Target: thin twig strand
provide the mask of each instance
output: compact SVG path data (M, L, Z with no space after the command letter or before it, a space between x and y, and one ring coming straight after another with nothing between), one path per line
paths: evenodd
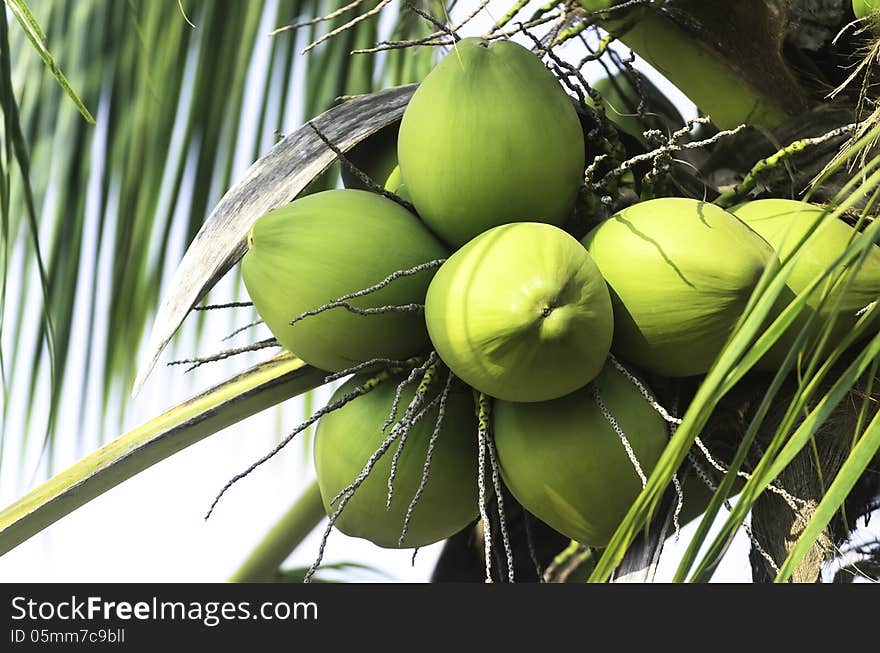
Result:
M326 545L333 527L354 494L371 472L377 461L387 452L391 445L398 436L396 426L370 458L357 478L336 496L340 498L339 504L329 518L321 540L316 558L304 577L303 582L308 584L322 562ZM431 401L416 417L411 426L418 422L436 403L440 399L438 397Z
M514 565L513 554L507 524L506 513L505 515L502 487L500 477L500 468L495 447L493 434L491 430L487 434L487 446L489 457L490 466L492 471L492 481L495 494L500 527L508 572L508 583L515 583L514 572Z
M628 457L632 464L641 482L643 488L646 486L647 480L643 470L626 435L614 416L604 403L598 383L594 381L592 385L592 391L593 399L603 416L617 435L621 441Z
M251 322L235 330L231 333L223 338L222 341L228 341L232 339L236 336L250 329L260 325L264 323L264 321L260 319Z
M295 30L305 27L328 21L341 15L363 3L365 0L353 0L352 2L329 13L309 20L277 28L269 33L271 37L283 32Z
M697 149L712 145L723 139L737 134L746 129L747 125L740 125L734 129L720 131L711 137L702 140L685 143L670 142L649 152L632 157L606 173L599 182L592 181L592 176L595 172L598 163L605 159L607 155L597 156L585 172L585 183L589 189L598 190L606 186L611 179L620 176L638 164L650 161L661 155L685 150ZM709 118L698 118L688 122L689 124L701 122Z
M437 372L438 366L436 354L429 358L430 363L422 373L422 379L402 418L400 423L405 424L409 423L415 410L419 408L424 400ZM411 428L407 428L402 434L392 459L387 484L386 510L390 510L393 497L394 481L396 477L399 459L402 454L407 438ZM399 401L399 393L402 387L398 386L391 412L395 417ZM404 385L411 378L415 379L420 372L420 368L416 368L408 379L404 380ZM394 419L390 416L383 425L382 432L386 429L389 421Z
M387 5L392 1L390 0L380 0L380 2L372 9L358 16L337 28L325 34L304 48L300 53L305 54L322 43L342 33L373 16L379 13Z
M487 498L485 476L486 454L486 439L490 422L489 401L486 395L480 391L477 395L478 427L477 437L478 441L478 503L483 529L485 568L486 575L485 582L492 583L491 569L492 564L491 560L492 544L491 525L487 509Z
M205 305L193 307L193 310L197 311L220 310L218 309L253 307L253 302L230 302L230 303Z
M328 303L323 306L301 314L290 321L289 325L293 325L307 317L313 316L330 309L343 306L348 300L359 298L385 288L391 283L396 280L403 277L410 276L432 269L438 268L444 263L446 259L436 259L413 267L405 270L399 270L389 275L377 284L361 290L341 296L335 300Z
M766 551L755 536L752 530L748 524L743 523L742 526L753 547L768 563L774 571L778 575L779 569L772 557ZM701 465L692 452L688 452L688 458L695 470L697 475L712 492L718 491L718 485L712 481L707 471ZM732 506L729 499L725 499L723 503L724 507L728 512L732 512Z
M682 423L681 419L673 416L655 399L641 381L636 377L611 354L609 354L609 361L629 382L635 386L646 401L671 425L676 427ZM798 514L797 505L808 506L810 502L794 496L776 483L771 483L766 487L770 491L779 495ZM728 469L714 458L705 444L700 438L696 436L695 443L712 467L724 474L728 473ZM737 476L746 480L751 480L752 475L739 469Z
M369 379L341 398L319 410L304 422L299 425L269 452L227 482L215 498L205 516L205 520L209 519L214 509L224 494L237 482L248 475L258 467L273 457L283 448L298 434L304 431L323 416L344 406L359 397L367 394L373 390L392 375L393 370L386 370Z
M437 355L435 351L432 351L424 362L420 365L412 370L409 376L398 384L388 417L382 426L381 432L385 432L396 418L402 396L403 390L417 379L420 375L424 375L425 371L437 361Z
M329 383L350 375L356 374L362 371L378 365L388 368L406 370L411 369L421 363L421 357L403 360L399 360L384 358L376 358L368 360L351 367L339 371L325 377L324 382Z
M532 516L523 506L522 510L524 531L525 535L526 543L530 558L534 567L539 583L545 583L544 575L537 553L534 541L534 535L532 526Z
M312 121L306 123L315 133L324 144L335 154L341 165L351 173L370 190L385 197L393 201L411 212L415 213L415 208L411 203L377 183L352 163L342 151L339 147L334 144Z
M280 347L280 343L273 337L245 346L226 350L211 356L177 360L167 363L168 366L177 366L187 364L191 364L191 366L185 370L185 374L207 363L215 362L246 353L274 347Z
M435 421L434 428L429 440L421 478L415 493L407 509L398 543L399 546L403 546L414 511L420 500L429 478L431 464L438 439L443 429L446 415L446 407L451 387L456 376L449 370L446 382L441 392L438 407L438 413Z

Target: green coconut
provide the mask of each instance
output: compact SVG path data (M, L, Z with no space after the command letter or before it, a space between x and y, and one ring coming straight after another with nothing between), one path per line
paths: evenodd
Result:
M593 87L602 97L607 117L623 131L632 136L643 144L648 144L643 133L645 129L656 129L668 134L684 125L684 120L677 108L646 76L636 73L620 73L613 76L603 77L594 83ZM638 114L638 108L641 101L640 89L646 101L644 125ZM633 83L631 75L638 75L639 90Z
M756 233L733 215L714 205L686 198L661 198L638 203L619 212L587 234L583 241L611 289L615 330L612 350L646 370L662 375L677 377L706 373L728 338L766 266L775 260L772 248Z
M438 354L456 375L487 395L511 401L542 401L565 395L589 382L600 371L609 351L613 329L613 318L608 288L584 246L561 229L542 223L517 223L496 227L480 235L455 252L440 268L428 288L425 315L430 337Z
M477 430L474 404L471 390L459 384L448 395L443 424L434 449L427 483L413 513L403 547L424 546L446 538L461 530L478 517ZM335 524L338 529L348 535L367 539L382 547L397 548L408 508L420 484L430 439L434 429L438 411L436 406L409 432L398 461L390 510L386 510L387 485L397 441L379 460L343 510ZM405 377L401 374L383 383L370 393L325 416L319 421L315 437L314 456L318 483L327 515L332 514L339 504L330 505L330 501L357 478L390 431L381 431L391 409L398 383ZM358 376L351 379L337 390L330 401L338 400L365 380L366 376ZM414 395L417 384L412 384L403 392L398 417L402 416L405 408ZM440 383L435 383L428 402L440 392Z
M750 43L748 49L761 51L768 70L774 71L777 82L793 93L797 93L779 51L767 51L767 44L776 45L776 29L767 32L766 25L776 25L781 19L773 15L780 13L768 3L690 1L672 11L666 2L647 2L633 3L626 0L580 0L580 4L590 12L600 12L590 18L598 20L598 25L662 75L687 96L721 129L732 129L744 122L774 129L789 118L789 110L777 99L757 89L753 82L755 75L745 75L720 54L737 40L737 32L728 29L727 39L712 33L721 30L721 24L735 26L748 11L763 28L755 31L755 43ZM696 35L688 20L681 20L676 9L686 16L697 14L710 20L710 29ZM790 104L797 106L799 98L791 98ZM676 0L673 4L681 5L684 0ZM603 10L619 7L610 13ZM712 43L704 43L700 35Z
M399 166L396 166L389 175L385 182L384 187L387 190L395 194L402 199L411 202L411 198L403 181Z
M423 350L429 344L423 316L416 312L358 315L339 307L304 319L291 326L289 322L302 313L321 307L341 296L374 285L392 273L447 256L445 248L416 217L396 203L377 194L356 190L330 190L299 199L258 219L251 230L242 268L245 285L259 314L282 345L308 363L321 369L337 371L374 358L405 358ZM350 301L357 308L423 303L432 272L428 271L396 280L377 292Z
M880 0L853 0L852 2L853 12L857 18L865 18L880 10Z
M747 202L733 209L733 213L763 237L776 251L781 263L785 263L796 254L797 260L788 278L785 291L779 298L771 316L771 321L819 275L825 272L844 251L857 234L854 229L841 220L828 220L819 225L827 214L823 208L799 201L784 199L767 199ZM822 303L823 285L814 291L793 325L788 328L757 366L766 370L777 370L811 315L818 313L812 337L808 344L815 344L824 328L832 318L836 305L839 310L825 351L829 351L848 334L858 320L858 312L880 297L880 248L874 245L857 273L849 281L848 276L841 278ZM799 250L794 250L804 238L808 238Z
M527 510L564 535L584 544L597 547L605 546L641 489L641 482L620 438L595 402L592 384L554 401L527 404L497 401L494 408L494 434L503 480L513 495ZM625 434L645 475L652 471L667 442L667 428L663 419L622 374L608 365L596 379L602 400Z
M346 158L359 170L368 176L375 184L388 188L387 184L389 177L397 166L397 140L400 123L396 122L376 132L360 142L345 154ZM354 174L344 165L341 168L341 177L345 188L363 190L371 190Z
M584 139L573 103L538 57L520 45L504 40L491 43L474 38L462 39L421 84L404 112L398 142L399 163L406 188L421 218L446 242L457 247L492 226L526 220L561 225L572 211L584 169Z

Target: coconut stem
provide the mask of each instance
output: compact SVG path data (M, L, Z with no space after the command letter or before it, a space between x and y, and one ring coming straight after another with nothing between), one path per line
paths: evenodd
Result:
M793 156L808 148L852 133L859 127L859 123L852 123L838 128L818 137L798 140L781 149L774 154L757 162L740 183L721 194L713 203L723 208L728 208L738 203L752 190L756 187L762 175L776 167Z
M405 6L414 13L433 25L438 31L442 32L451 38L456 42L460 41L461 37L454 32L450 26L438 19L428 12L422 9L410 0L406 0Z
M684 494L678 469L672 478L676 496L676 504L673 511L672 520L675 535L674 536L675 542L679 542L681 529L680 522L680 515L683 508L684 500ZM674 417L678 414L679 391L677 387L672 402L671 413L670 417ZM677 423L667 421L669 439L671 440L675 433L678 427Z
M572 560L590 552L588 547L574 540L572 540L568 546L556 556L544 572L543 581L549 583L558 581L561 570L569 564Z

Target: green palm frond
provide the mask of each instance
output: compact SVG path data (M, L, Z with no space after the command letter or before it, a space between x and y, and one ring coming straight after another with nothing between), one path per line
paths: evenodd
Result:
M269 148L283 131L327 109L338 97L369 92L388 80L383 63L373 54L350 56L348 51L372 47L380 38L378 15L302 56L298 54L309 42L349 20L348 14L298 30L272 30L346 6L342 0L283 0L274 6L261 0L238 2L159 0L27 0L8 0L27 31L14 24L8 36L3 148L15 156L3 156L3 234L4 256L3 349L0 370L33 369L28 382L14 384L4 392L4 439L48 431L46 449L51 459L55 431L52 420L66 400L79 407L80 431L85 424L87 403L76 399L80 388L101 387L103 414L122 401L135 376L136 354L182 241L189 242L237 173ZM45 316L38 321L39 338L33 338L34 287L43 285ZM48 412L38 402L49 377L54 378ZM75 108L93 106L97 124L92 127ZM11 163L24 166L20 180L12 176ZM424 27L410 17L402 32ZM79 353L84 364L71 367L68 361ZM197 336L205 318L201 314L194 319ZM327 175L321 183L333 186L335 178ZM84 339L74 327L81 320ZM11 422L12 408L22 414ZM389 5L392 18L400 8Z
M199 395L174 407L150 421L130 431L30 492L0 512L0 556L69 513L150 466L207 437L260 411L320 386L324 383L326 372L312 368L286 353L264 364L258 365Z
M4 253L2 273L2 292L3 304L0 315L0 335L2 335L7 314L7 294L9 265L10 237L18 226L10 223L13 199L11 193L11 166L13 157L17 164L21 181L24 208L27 218L27 230L31 239L32 250L36 265L43 301L42 317L45 327L37 341L45 345L50 355L50 388L53 393L58 391L53 320L49 305L49 290L44 256L40 246L39 229L35 198L30 179L30 158L21 125L19 110L12 85L10 42L5 11L0 18L0 94L5 129L4 140L6 147L6 164L7 172L4 176L3 211L3 239ZM8 413L9 391L4 360L3 369L4 422ZM0 460L2 460L3 442L0 440ZM52 428L52 419L50 415L48 429ZM14 357L11 366L15 367Z
M25 34L53 75L87 122L94 124L94 118L70 84L48 49L45 42L46 36L27 4L22 0L4 0L7 6L22 28Z

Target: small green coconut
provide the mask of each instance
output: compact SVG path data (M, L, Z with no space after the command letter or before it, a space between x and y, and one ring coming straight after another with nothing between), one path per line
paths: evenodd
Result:
M395 194L402 199L411 202L411 199L402 178L399 166L396 165L386 180L384 186L385 189Z
M424 546L451 536L478 518L477 446L475 409L471 390L459 384L448 395L442 428L437 439L424 491L414 509L403 547ZM346 535L367 539L382 547L397 548L407 511L421 481L429 443L438 413L436 406L409 432L398 461L390 510L386 510L389 476L397 442L379 460L343 510L335 524ZM357 478L390 431L381 432L391 409L397 385L406 375L400 375L385 382L368 394L325 416L319 421L315 437L314 457L318 482L327 515L333 514L338 505L329 502ZM331 401L339 400L368 378L356 375L334 393ZM398 418L402 416L407 405L414 395L417 383L403 391ZM440 392L440 384L436 382L433 390L429 391L428 402Z
M613 317L607 285L583 245L559 228L547 224L526 222L498 226L480 235L455 252L438 271L430 285L426 300L426 321L432 343L442 360L461 378L475 388L491 396L512 401L542 401L567 394L593 380L602 367L609 351L613 328Z
M573 103L538 57L525 48L507 39L491 43L474 38L462 39L421 84L404 113L398 141L399 164L406 189L421 218L447 243L458 247L485 230L508 222L529 221L561 225L572 211L584 169L584 138Z
M345 154L346 158L359 170L365 174L376 184L394 192L388 185L389 178L397 168L397 141L400 123L396 122L378 131L366 138ZM345 188L363 190L371 190L354 174L344 165L341 168L341 177Z
M854 229L841 220L827 220L820 225L827 214L823 208L799 201L784 199L767 199L747 202L733 209L733 213L763 237L776 250L780 263L784 264L796 254L797 260L787 280L787 288L777 301L771 321L820 274L824 273L843 252L857 234ZM841 297L848 278L841 278L822 303L824 286L820 286L812 295L792 326L788 328L757 366L763 370L777 370L812 314L818 313L812 338L807 344L815 344L830 319L839 300L839 310L825 352L830 351L852 328L858 320L858 312L880 297L880 249L875 244ZM795 248L804 238L808 238L796 253Z
M853 11L856 17L861 19L870 16L879 10L880 10L880 0L852 0Z
M588 234L583 241L611 289L615 329L612 350L646 370L665 376L680 377L706 373L728 338L766 266L774 260L773 250L760 236L733 215L714 205L686 198L660 198L639 203L620 211Z
M358 315L339 307L304 319L291 326L290 321L305 312L314 310L344 295L375 285L392 273L448 256L444 247L416 217L396 203L377 194L356 190L331 190L301 198L258 219L251 230L242 267L245 284L259 314L282 345L309 364L325 370L338 371L375 358L403 359L421 351L429 344L423 315L417 312ZM392 281L386 288L350 301L357 308L422 304L433 272L429 271Z
M644 473L649 476L668 441L665 421L621 373L608 365L591 385L552 401L528 404L497 401L494 408L494 434L503 479L513 495L527 510L564 535L589 546L605 547L641 488L641 481L620 437L603 414L593 395L593 383L598 387L602 401L625 434Z
M604 77L593 83L593 88L601 94L607 117L623 131L632 136L644 145L648 144L644 135L644 129L656 129L667 135L684 125L684 120L677 108L648 78L637 73L620 73L613 76ZM645 99L645 125L639 117L638 110L643 95ZM638 89L633 82L632 75L638 75Z

